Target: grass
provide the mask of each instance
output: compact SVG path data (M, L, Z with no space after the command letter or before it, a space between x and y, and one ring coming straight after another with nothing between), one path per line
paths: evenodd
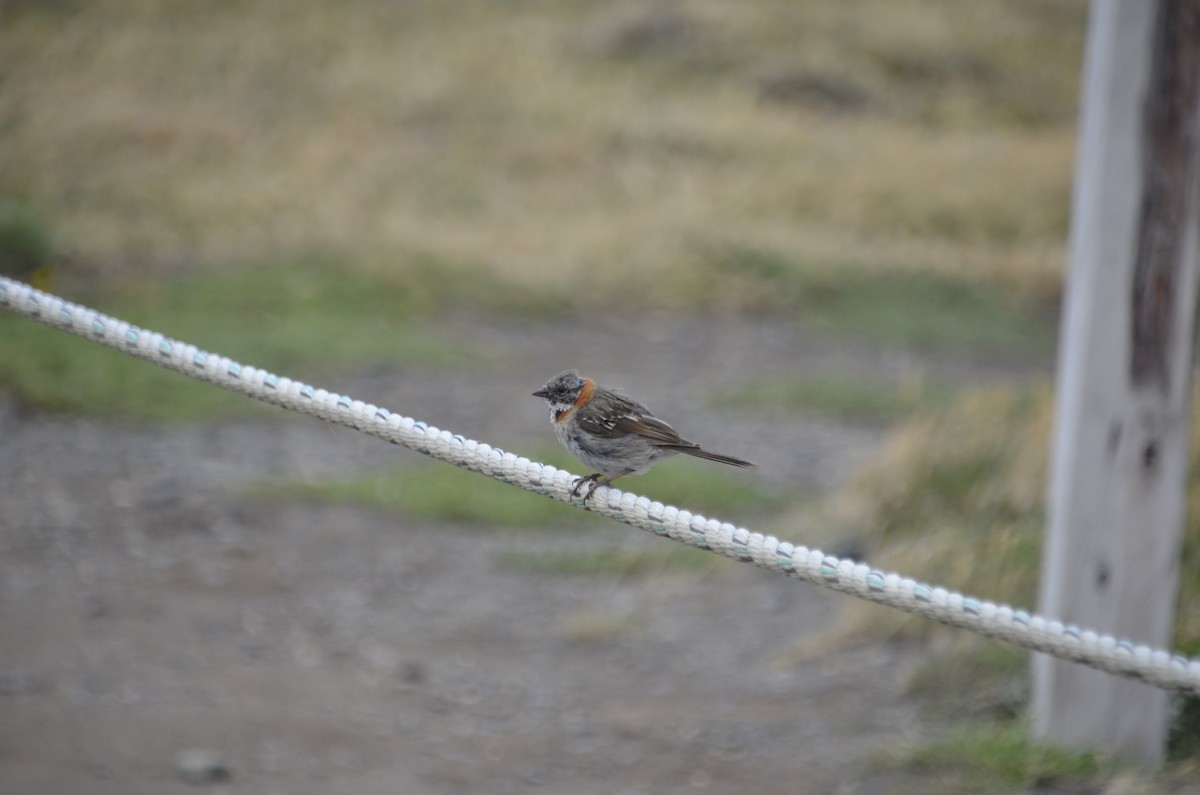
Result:
M0 248L53 259L63 293L197 344L272 369L304 372L379 361L426 362L456 353L427 330L441 308L528 313L644 309L785 311L830 332L904 344L991 350L1045 350L1052 333L1042 309L1057 297L1066 225L1085 2L897 0L659 4L465 3L298 0L284 17L266 0L212 6L187 0L171 4L7 3L0 8L0 165ZM159 419L239 411L240 402L55 336L0 317L0 385L36 406ZM803 399L880 416L899 410L842 384Z
M580 298L556 299L551 291L526 290L492 279L485 269L410 252L349 268L330 258L309 257L280 263L192 271L173 278L88 291L72 296L130 322L273 371L310 374L387 363L457 366L480 365L482 361L441 340L433 331L439 313L452 309L540 315L577 309ZM798 308L805 321L833 333L914 345L1016 352L1045 349L1054 335L1047 315L1035 318L1009 298L938 275L914 274L873 280L862 276L827 276L769 256L743 254L707 272L700 268L680 283L704 293L693 300L696 306L725 302L738 295L741 307ZM23 402L46 409L154 419L191 419L250 411L246 401L124 357L8 314L0 316L0 384ZM727 394L724 400L735 405L804 408L854 420L887 421L922 407L944 405L949 391L936 385L914 383L890 387L849 379L809 378L796 383L769 382L754 390Z
M540 553L508 552L501 555L500 563L510 569L533 574L547 574L567 576L592 576L647 577L658 576L671 572L683 572L707 574L729 562L708 552L675 544L663 543L647 549L630 549L608 548L584 552Z
M262 484L251 490L255 496L271 499L291 499L358 504L417 519L513 528L550 527L577 521L580 514L568 506L521 491L479 475L443 465L425 465L411 469L364 475L348 479L321 483L282 482Z
M1045 514L1044 495L1052 418L1052 393L1044 386L1017 390L1004 388L966 393L943 412L911 418L890 433L880 452L838 496L830 510L833 521L866 534L874 562L904 571L908 575L1013 604L1034 604ZM1175 644L1186 649L1200 643L1200 565L1200 478L1189 479L1188 511L1180 569L1180 592ZM1198 406L1192 424L1192 473L1200 472L1200 410Z
M768 250L728 246L709 252L688 277L682 277L682 291L692 290L692 302L724 309L765 308L791 312L798 320L831 334L859 337L912 346L1012 352L1048 351L1055 337L1055 309L1051 303L1020 296L992 283L908 267L848 263L841 266L800 261Z
M241 396L135 360L115 351L101 349L93 343L18 317L0 315L0 386L24 404L51 411L62 411L153 420L183 420L267 410L262 406Z
M1087 4L1082 0L859 0L634 3L294 1L282 15L274 2L81 3L0 2L0 249L54 256L64 294L245 362L298 375L384 363L478 365L431 330L446 309L544 313L579 310L782 311L828 333L898 344L989 351L1045 352L1054 333L1047 319L1059 293L1073 160L1079 72ZM937 385L891 387L819 378L808 385L782 383L729 399L905 421L875 463L832 509L833 521L871 533L885 564L916 576L1029 605L1039 550L1049 397L1042 392L945 398ZM34 406L154 419L199 417L242 410L251 403L18 318L0 315L0 385ZM515 527L557 525L578 512L439 465L327 484L274 484L267 494L361 502L404 515ZM698 502L718 517L772 509L781 499L674 461L629 485L664 502ZM1007 760L1006 781L1040 780L1039 751L1001 731L929 753L922 762L982 773L988 753ZM1185 649L1200 643L1199 485L1193 478L1177 637ZM533 563L562 571L651 571L654 561L602 555ZM969 670L997 670L996 682L1008 682L1005 661L968 657ZM953 660L930 666L952 675Z
M388 472L367 474L342 480L319 483L276 482L260 484L251 490L258 497L273 499L300 499L361 504L412 518L515 529L556 527L582 520L585 514L565 505L468 472L438 463ZM619 485L667 504L685 504L715 516L761 515L783 506L785 495L678 459L659 466L648 474ZM571 466L562 456L554 452L539 459L558 466Z
M1034 600L1044 510L1043 501L1048 437L1051 420L1051 395L1046 387L1023 390L998 389L965 394L942 413L917 415L890 433L879 453L836 500L834 520L865 533L875 561L956 589L1028 605Z
M963 394L941 413L913 416L890 433L880 452L827 509L830 523L855 530L865 538L873 564L925 581L1000 602L1029 607L1035 604L1045 515L1044 492L1052 414L1052 395L1048 387L1020 389L997 389ZM998 648L988 640L972 639L932 653L930 661L912 682L912 688L930 707L1004 724L1023 709L1029 685L1025 655ZM1200 643L1200 476L1200 406L1193 406L1190 479L1173 647L1194 653ZM842 641L866 635L876 638L890 634L944 638L944 630L929 622L897 616L860 603L847 605ZM1197 699L1179 699L1171 739L1172 757L1186 760L1197 748Z
M814 323L833 333L857 334L915 346L946 345L972 349L1007 351L1048 350L1054 338L1055 324L1051 312L1039 316L994 287L977 286L940 276L920 274L907 274L881 278L861 277L818 285L811 300L822 308L812 312Z
M945 734L941 739L926 744L898 749L896 758L887 765L899 767L918 775L929 775L929 781L923 781L919 791L938 793L1003 793L1048 787L1071 788L1092 785L1098 775L1109 772L1109 763L1094 754L1049 746L1031 740L1025 727L1018 722L1003 727L967 729Z
M957 720L966 718L984 723L1003 724L1020 718L1029 696L1029 652L977 636L962 634L954 638L948 648L931 650L926 661L908 682L908 693L915 697L925 715L935 718Z
M778 408L817 413L848 421L889 423L918 411L930 411L949 404L953 393L950 387L918 380L901 383L881 383L875 379L813 374L797 380L767 380L754 385L728 390L715 397L719 405L753 409Z
M49 289L48 277L56 258L55 245L48 227L24 202L8 200L0 203L0 272L33 284L41 289Z
M449 366L478 365L477 358L438 338L427 321L429 313L445 305L428 278L421 278L419 266L406 267L402 261L392 273L343 272L331 263L305 260L281 265L197 272L182 278L98 294L91 303L107 313L249 364L292 374L323 373L386 363ZM19 317L0 314L0 384L25 403L45 409L155 419L191 419L244 412L256 404L235 395L155 367Z
M284 16L267 0L213 6L189 0L172 4L8 3L0 12L0 174L59 231L56 241L84 269L111 271L113 263L199 268L284 259L321 250L358 264L380 251L421 250L526 288L543 286L561 296L585 279L596 302L629 299L672 306L679 300L674 279L696 265L698 249L731 245L774 250L820 263L820 269L915 267L972 282L981 279L1037 294L1056 291L1066 220L1086 4L1080 0L983 0L969 4L923 0L695 2L684 5L441 2L421 0L398 6L363 0L337 4L298 0ZM627 284L645 278L656 289L633 293Z

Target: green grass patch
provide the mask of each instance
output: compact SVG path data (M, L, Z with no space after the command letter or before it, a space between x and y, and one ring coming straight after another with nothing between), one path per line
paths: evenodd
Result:
M25 404L52 411L65 411L153 420L182 420L269 410L264 405L229 391L193 380L25 318L0 313L0 386Z
M305 260L278 266L245 267L193 273L188 278L127 286L119 291L85 297L83 302L131 323L268 370L304 378L378 364L477 365L479 358L436 336L430 315L450 303L460 280L464 291L482 289L477 280L452 278L455 272L449 265L442 281L436 279L436 262L400 262L394 271L374 273L365 268L345 268L328 261ZM154 420L193 419L252 410L253 401L130 358L21 317L0 313L0 385L28 404L47 409L127 416Z
M580 519L580 513L563 504L525 492L494 480L447 465L423 465L418 467L321 483L267 483L254 487L251 492L256 496L273 499L297 499L363 505L409 517L427 520L518 528L555 526Z
M1001 727L966 728L945 732L938 740L901 750L895 765L915 774L930 774L934 781L928 782L932 789L924 787L919 791L941 793L1005 793L1046 786L1068 787L1086 785L1092 777L1106 771L1106 762L1093 753L1060 748L1032 741L1024 724L1014 722Z
M729 561L709 552L673 543L663 543L648 549L639 550L606 548L581 552L532 553L511 551L502 553L498 561L506 567L520 572L572 576L615 576L619 577L650 576L673 572L704 574L715 570Z
M361 504L419 519L519 528L550 527L581 520L586 514L553 500L547 499L455 467L439 464L428 464L388 472L366 474L347 479L318 483L277 482L260 484L251 490L257 496L276 499L292 498ZM783 508L787 500L781 492L765 488L684 461L660 463L650 474L618 484L656 500L717 516L758 515ZM539 459L558 466L572 466L556 453Z
M728 519L767 515L783 509L789 502L789 496L777 487L768 486L756 481L752 470L731 474L735 470L716 464L696 461L681 455L657 464L647 475L619 480L616 485L665 504L677 506L712 517ZM577 464L572 466L573 471L580 470Z
M708 253L689 278L687 287L700 305L737 309L755 307L786 311L826 332L912 345L990 351L1049 352L1055 338L1056 326L1054 309L1034 305L1003 288L917 269L875 269L863 266L805 263L768 251L734 246L720 247Z
M48 227L26 203L8 200L0 202L0 274L31 283L44 290L49 286L47 275L56 256L53 237Z
M864 378L819 376L793 380L767 380L754 385L726 391L717 396L716 401L719 405L750 408L777 408L822 414L848 421L880 423L893 421L919 410L935 410L948 405L954 393L950 387L918 380L902 383L882 383Z
M912 273L890 275L885 278L861 277L815 284L809 291L803 309L814 312L813 319L817 325L834 333L846 333L916 345L942 345L965 348L1003 351L1048 349L1053 342L1055 325L1051 317L1036 318L997 289L958 281L937 275Z

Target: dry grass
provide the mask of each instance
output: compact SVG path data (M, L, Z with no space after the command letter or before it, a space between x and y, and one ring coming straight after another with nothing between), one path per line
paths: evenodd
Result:
M913 418L891 432L882 450L826 510L833 525L858 530L868 538L872 563L901 571L910 576L993 600L1030 608L1035 605L1045 513L1045 488L1054 396L1046 385L1023 389L1001 388L965 394L946 412ZM1180 591L1175 640L1176 646L1194 654L1200 647L1200 477L1189 480L1188 515L1180 568ZM872 631L937 632L937 626L921 620L898 619L892 613L857 604L850 607L858 631L870 625ZM1190 472L1200 471L1200 407L1193 407Z
M151 267L276 261L303 252L331 252L356 266L387 268L399 252L424 251L514 280L566 289L585 274L600 295L620 295L630 274L657 274L663 287L646 299L667 302L701 250L743 244L829 267L916 268L999 281L1042 294L1056 290L1066 218L1084 3L1045 0L812 2L566 3L532 0L512 2L242 1L0 3L0 181L50 220L63 247L84 263Z
M872 565L996 602L1035 609L1045 517L1045 488L1053 414L1053 395L1046 385L1021 389L1000 388L963 394L946 410L909 419L891 432L881 451L833 501L778 521L781 526L816 526L825 534L808 542L835 551L851 538L868 549ZM919 638L929 643L929 658L909 683L923 707L943 716L979 719L1003 727L1022 713L1029 695L1028 653L860 601L847 604L835 630L823 637L809 639L777 660L784 668L802 662L832 645L876 642L882 637ZM1200 404L1193 404L1187 516L1180 562L1173 648L1194 656L1200 652L1200 477ZM1179 697L1172 725L1171 756L1194 767L1200 735L1200 701Z
M826 536L814 541L833 549L850 537L868 549L871 564L983 598L1031 608L1035 600L1044 512L1043 503L1053 396L1046 386L1021 389L999 388L961 393L946 409L913 417L891 430L879 453L830 501L790 520L824 527ZM856 602L848 605L839 632L846 637L938 634L941 628L926 621Z

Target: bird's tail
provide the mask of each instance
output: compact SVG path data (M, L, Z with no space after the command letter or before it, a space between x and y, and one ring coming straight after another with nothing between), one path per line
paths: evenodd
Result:
M733 466L745 468L757 466L754 463L737 458L707 451L697 446L691 447L680 446L673 448L681 452L696 457Z

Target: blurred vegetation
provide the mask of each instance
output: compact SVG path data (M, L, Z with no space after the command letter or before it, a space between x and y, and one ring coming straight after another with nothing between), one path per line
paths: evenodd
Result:
M278 482L259 484L250 491L260 498L297 498L324 501L361 503L409 517L511 529L552 528L585 520L587 515L554 500L531 499L529 495L497 481L480 478L475 474L436 463L384 473L372 473L343 480L316 483ZM656 468L637 478L637 491L667 504L686 503L697 511L712 515L760 515L780 510L787 498L784 492L679 457L673 466ZM578 471L580 466L559 449L540 451L536 459L558 467ZM565 561L563 570L582 567ZM633 482L618 481L616 487L632 486Z
M924 744L901 744L875 756L874 765L880 771L902 770L907 774L890 791L902 795L957 795L964 793L983 795L1005 795L1016 792L1093 793L1136 793L1140 795L1190 795L1197 792L1200 768L1194 758L1178 761L1155 770L1127 763L1099 753L1056 747L1032 741L1023 721L1005 724L976 724Z
M1049 387L1033 386L1022 389L1002 388L967 393L942 412L918 415L891 431L880 452L836 498L829 511L829 521L867 534L874 562L989 599L1023 605L1035 603L1044 515L1044 497L1053 406ZM1187 526L1180 565L1180 607L1177 611L1176 647L1191 652L1200 647L1200 477L1200 406L1193 407ZM938 626L921 620L904 620L895 628L905 633L938 632ZM863 620L890 622L896 616L867 608Z
M645 548L627 549L609 546L588 552L542 552L533 554L513 551L502 554L500 563L514 570L537 574L585 576L658 577L670 572L685 572L701 575L708 574L727 565L736 566L732 562L699 549L673 544Z
M52 288L52 272L56 254L54 241L48 228L23 201L0 201L0 274L32 284L39 289L48 290Z
M927 382L920 378L891 383L867 377L831 376L816 374L803 378L764 380L757 383L730 389L718 394L716 401L719 405L758 409L774 408L828 415L842 420L855 422L888 423L920 410L929 411L950 404L955 390L948 385Z
M882 269L796 262L769 251L728 246L718 252L705 252L688 274L675 280L685 306L702 306L724 310L786 310L813 327L830 334L853 336L901 345L1010 353L1047 352L1055 336L1055 308L1051 303L964 278L902 265Z
M357 0L337 4L298 0L283 14L272 2L81 3L0 4L0 209L0 251L65 261L56 271L61 293L205 347L268 367L440 357L430 308L546 314L596 308L787 312L830 332L925 345L1020 351L1048 350L1067 218L1077 85L1085 15L1083 0L866 0L854 4L776 0L581 4L526 0L505 3ZM5 318L0 330L1 385L34 405L158 418L235 410L228 398L196 396L173 375L135 375L136 366ZM120 398L117 384L128 384L155 396Z
M837 498L832 520L866 534L874 551L911 576L922 577L987 598L1031 606L1035 600L1044 506L1048 442L1052 418L1052 395L1047 387L1031 387L1021 390L1002 388L967 393L943 411L919 415L890 432L880 451ZM923 621L911 624L913 629L933 626Z
M972 728L950 733L927 745L899 749L895 759L887 760L885 766L902 766L916 774L927 774L929 778L920 788L900 789L899 792L918 792L940 795L956 795L960 793L1004 793L1030 791L1093 791L1087 788L1097 774L1110 774L1116 767L1094 753L1057 748L1031 741L1025 727L1018 722L1006 726Z
M1052 393L1046 386L1003 388L965 393L942 412L918 414L891 431L881 451L824 510L822 520L862 535L873 565L994 601L1028 607L1035 605L1045 516L1044 497L1053 406ZM932 641L930 659L909 685L925 707L945 716L968 717L1001 727L1009 726L1023 711L1029 696L1028 653L1009 649L986 639L949 631L939 625L858 602L849 602L839 636L843 643L865 636L919 637ZM1174 648L1193 655L1200 649L1200 476L1200 404L1193 405L1187 524L1181 557ZM1200 699L1176 697L1170 751L1178 766L1192 763L1200 746ZM921 751L944 761L951 751L970 755L971 747L952 743ZM997 728L1001 749L1016 729Z
M221 269L110 289L98 309L114 303L119 318L173 337L207 346L210 350L294 376L346 371L384 363L396 364L417 363L453 367L477 363L476 356L443 339L424 318L447 303L438 281L418 277L425 265L420 260L382 275L340 271L329 263L309 260L268 268ZM243 397L146 364L78 338L7 313L0 316L0 386L45 409L114 414L160 420L179 420L265 409Z
M49 263L63 295L220 353L299 376L387 363L480 365L437 331L438 313L452 310L546 314L602 308L784 312L829 334L986 352L1045 353L1050 349L1066 232L1085 0L814 0L572 3L538 0L276 2L0 1L0 269L32 278ZM906 418L878 457L821 518L869 534L873 562L997 600L1031 605L1038 566L1050 398L1043 388L955 396L941 385L846 381L775 382L722 397L736 405L820 411L869 422ZM37 406L168 420L243 410L249 402L7 314L0 314L0 387ZM974 641L957 644L913 682L914 693L957 692L974 716L1008 722L906 756L913 766L954 772L952 791L966 791L993 774L1011 788L1104 772L1094 758L1037 749L1012 721L1027 692L1024 656ZM559 525L578 513L441 467L379 474L337 484L263 484L261 495L365 502L406 515L518 527ZM723 515L782 508L783 498L707 469L678 465L656 469L637 483L640 491ZM1177 646L1200 654L1200 480L1192 477ZM563 573L636 572L691 563L602 554L587 559L530 559L520 564ZM939 630L874 608L858 608L857 626L925 637ZM1176 753L1195 753L1194 728L1176 730ZM1194 701L1179 709L1179 726L1200 726Z
M1081 0L873 0L795 4L787 0L581 3L348 0L338 4L297 0L283 14L273 2L8 3L0 7L0 175L47 219L85 270L112 276L167 268L231 266L283 261L327 251L345 268L397 251L423 250L447 262L466 262L522 289L537 285L565 293L586 277L601 301L629 297L626 279L651 273L658 289L637 299L670 304L677 300L673 278L692 269L700 252L734 246L796 254L830 271L911 267L1051 296L1056 291L1068 205L1077 88L1086 4Z

